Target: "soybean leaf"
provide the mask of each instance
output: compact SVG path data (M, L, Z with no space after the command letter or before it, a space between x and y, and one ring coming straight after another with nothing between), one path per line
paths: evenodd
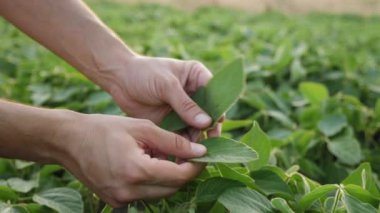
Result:
M7 183L11 189L12 188L15 191L23 193L26 193L30 191L38 186L38 181L36 180L25 180L18 178L11 178L7 180Z
M255 184L258 188L260 191L264 192L264 194L268 196L273 194L276 195L281 196L287 199L293 199L293 194L290 189L286 182L278 175L274 172L270 170L263 170L255 171L251 173L251 177L255 180Z
M378 206L379 204L380 198L373 195L368 191L360 187L360 186L349 184L344 187L347 193L353 196L363 202L368 203L369 203L374 206Z
M326 87L322 84L314 82L302 82L299 86L299 90L302 94L310 103L314 105L318 105L329 97L329 93Z
M16 200L19 196L10 188L6 186L0 186L0 200L7 201L9 200L12 201Z
M225 120L223 123L222 130L225 131L229 131L245 127L252 125L252 120Z
M244 174L242 174L232 168L231 168L226 165L219 163L218 162L217 166L222 176L222 177L238 181L242 183L251 188L255 188L254 180L249 176Z
M350 165L355 165L359 163L362 157L361 148L359 143L355 138L351 137L340 137L335 139L334 139L327 144L330 152L337 157L340 162Z
M352 184L357 185L367 190L376 196L380 196L379 190L373 177L373 175L371 167L369 163L363 163L341 182L343 183L341 184L349 185L347 184Z
M0 212L3 213L29 213L24 207L18 206L13 206L9 204L3 203L0 202Z
M240 187L244 186L243 184L238 181L233 180L219 177L215 177L213 178L207 179L207 180L199 184L196 190L195 199L196 202L199 203L211 202L217 200L220 195L228 189L235 187Z
M322 198L328 194L329 193L335 191L338 187L337 185L331 184L326 184L315 189L303 197L302 198L299 202L299 204L302 209L306 209L315 201Z
M70 212L75 213L79 213L83 212L83 203L80 193L72 189L68 188L60 187L62 188L55 188L44 191L33 195L33 201L39 204L44 205L50 208L55 210L60 213L65 213Z
M248 168L252 171L257 170L264 166L268 163L270 155L271 147L271 143L268 137L260 128L259 124L255 121L254 122L251 129L241 138L241 142L245 143L246 144L257 152L258 156L258 159L248 163Z
M205 156L197 158L192 158L191 161L196 162L208 162L231 163L246 163L257 159L257 153L252 149L246 145L237 141L230 139L219 137L214 138L210 138L200 142L207 147L207 153Z
M328 136L332 136L338 133L347 125L347 121L346 117L342 114L330 114L323 116L323 118L319 121L318 125L318 129L325 135Z
M244 71L243 67L243 63L242 59L236 59L221 70L215 74L215 75L208 83L205 88L201 88L196 91L192 98L202 109L210 115L213 120L213 124L217 122L223 114L225 112L235 103L240 96L243 91L245 83ZM182 129L188 126L175 112L171 112L168 116L163 119L160 126L167 130L174 131Z
M218 213L225 212L225 208L224 207L221 203L217 202L215 202L214 206L212 208L209 212L210 213Z
M378 122L380 122L380 100L379 98L376 102L375 108L374 109L375 113L375 117Z
M256 191L248 188L236 187L238 188L232 188L225 191L217 200L228 209L230 213L253 212L261 212L259 213L273 212L270 201L267 198Z
M20 170L31 166L35 164L34 162L25 161L19 160L15 160L15 165L16 169L19 169Z
M294 212L290 207L286 201L282 198L273 198L271 201L271 203L274 209L275 209L281 212L282 213L294 213Z
M372 205L365 203L362 202L356 198L348 194L344 193L343 192L343 197L342 201L343 201L346 207L348 213L377 213L378 211Z

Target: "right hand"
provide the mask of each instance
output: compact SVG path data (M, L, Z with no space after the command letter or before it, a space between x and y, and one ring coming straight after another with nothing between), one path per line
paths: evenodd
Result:
M58 160L64 166L102 199L113 207L120 207L133 200L158 198L168 196L176 192L182 185L196 177L204 168L203 164L184 162L179 164L160 158L156 154L172 155L184 159L203 156L206 152L206 148L202 145L193 143L178 135L161 129L148 120L135 119L115 116L99 115L84 115L80 114L76 120L68 125L62 125L65 129L56 136L61 144L66 147L66 154L61 156Z

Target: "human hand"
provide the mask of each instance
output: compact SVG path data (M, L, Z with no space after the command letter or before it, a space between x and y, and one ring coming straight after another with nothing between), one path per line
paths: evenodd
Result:
M194 61L184 61L166 58L158 58L139 56L135 56L124 65L126 66L118 67L112 71L114 77L107 89L124 112L133 117L148 119L157 124L172 110L176 111L183 120L196 129L203 129L207 127L212 123L211 119L189 96L197 90L200 86L205 86L212 77L211 72L201 63ZM219 123L212 131L209 131L209 136L220 136L221 126Z
M179 135L160 129L151 122L147 120L101 115L80 115L76 120L67 124L63 124L64 131L57 131L56 137L60 140L57 144L65 145L67 152L57 161L62 164L75 176L79 179L102 199L114 207L120 207L129 202L140 199L150 199L168 196L174 193L185 183L197 176L205 168L203 164L184 162L179 164L160 158L161 154L172 155L185 159L202 156L206 153L206 148L200 144L192 143Z

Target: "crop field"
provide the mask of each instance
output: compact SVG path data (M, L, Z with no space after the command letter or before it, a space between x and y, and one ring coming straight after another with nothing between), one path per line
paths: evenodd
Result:
M224 113L215 109L214 104L224 105L228 110L223 127L222 138L204 140L210 151L205 157L191 160L209 163L203 173L172 196L164 199L135 201L120 209L113 209L100 200L73 176L58 165L43 165L18 160L0 159L0 212L57 212L62 213L75 212L166 212L211 213L228 212L236 213L251 212L344 212L353 213L380 212L380 17L362 17L346 15L313 14L298 16L289 16L273 13L258 14L217 8L202 8L196 11L188 12L157 5L133 5L104 1L90 1L89 5L109 27L113 29L133 50L144 55L202 61L216 76L206 88L217 102L203 104L207 112L219 116ZM0 28L0 98L37 106L68 109L80 112L124 115L109 95L84 77L72 67L1 19ZM163 121L161 127L175 131L186 126L171 113L167 126Z

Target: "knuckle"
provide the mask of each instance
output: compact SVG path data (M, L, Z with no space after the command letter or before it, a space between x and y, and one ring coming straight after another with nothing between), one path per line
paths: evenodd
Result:
M175 144L175 148L178 150L184 149L186 144L184 140L181 138L182 137L178 135L173 133L174 140Z
M198 61L194 60L190 60L189 62L190 66L190 70L197 71L199 71L203 69L204 67L202 63Z
M124 204L133 200L132 193L131 193L127 190L121 190L120 189L113 191L112 196L112 197L114 201L115 206L118 207L122 206Z
M142 120L140 121L140 125L144 128L150 129L154 128L155 125L154 124L152 121L144 119L145 120Z
M173 89L171 88L176 88L178 86L179 82L177 78L171 75L169 75L165 78L164 83L164 88Z
M197 109L197 105L194 103L196 102L194 102L189 99L186 99L182 101L181 104L182 108L186 111L190 111L195 110Z
M125 177L126 180L129 184L133 184L134 185L143 183L145 179L144 175L138 170L137 171L131 172L126 174Z

